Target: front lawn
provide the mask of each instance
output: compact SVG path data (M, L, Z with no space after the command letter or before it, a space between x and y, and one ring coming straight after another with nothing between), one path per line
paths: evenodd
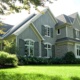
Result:
M56 66L52 65L54 66L20 66L16 68L1 69L0 70L0 80L80 80L80 66L78 65L74 66L73 64L73 66L69 65L71 66L67 65L67 66L62 65L64 66L59 65L61 66L57 65Z

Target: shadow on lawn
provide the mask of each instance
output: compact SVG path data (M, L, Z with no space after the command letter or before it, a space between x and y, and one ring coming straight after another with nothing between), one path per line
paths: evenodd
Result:
M0 80L67 80L67 78L66 79L65 79L60 76L51 76L40 74L32 74L34 73L31 74L27 73L29 74L24 73L26 74L9 74L2 72L0 75ZM69 78L68 79L71 80L80 80L80 77L71 77Z
M52 64L50 65L23 65L26 66L38 66L36 67L40 66L44 66L42 67L47 66L45 67L52 66L60 66L58 67L67 66L78 67L80 67L80 64Z
M80 80L80 77L71 77L71 80Z
M1 75L0 80L64 80L58 76L50 76L39 74L9 74L2 72L0 75L0 77Z

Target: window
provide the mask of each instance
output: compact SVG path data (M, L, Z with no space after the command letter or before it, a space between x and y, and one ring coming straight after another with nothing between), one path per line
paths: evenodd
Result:
M60 35L61 31L60 29L57 29L57 35Z
M45 57L51 57L52 55L52 49L51 51L52 47L51 44L47 43L43 44L45 45L46 55Z
M45 36L50 36L50 27L46 25L45 26Z
M79 39L79 30L76 29L76 39Z
M31 56L35 55L34 54L34 41L32 40L25 40L25 51L26 55Z
M75 44L75 52L76 58L80 58L80 44Z
M80 46L78 45L76 46L77 56L80 56Z

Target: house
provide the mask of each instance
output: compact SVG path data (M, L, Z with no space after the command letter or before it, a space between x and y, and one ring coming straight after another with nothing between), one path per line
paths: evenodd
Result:
M17 47L19 48L19 52L17 54L21 56L27 55L28 56L42 57L46 58L55 57L60 58L64 56L65 54L66 53L70 51L74 52L74 53L76 57L76 58L80 58L80 44L79 46L80 40L80 19L78 13L75 13L68 16L63 14L64 15L61 15L55 18L53 14L52 13L49 8L46 9L42 11L44 12L37 14L33 14L19 24L15 26L10 25L9 24L8 29L6 25L4 25L7 29L6 28L6 32L5 34L0 36L0 48L2 51L3 47L3 40L10 40L14 39ZM9 27L10 26L12 27Z

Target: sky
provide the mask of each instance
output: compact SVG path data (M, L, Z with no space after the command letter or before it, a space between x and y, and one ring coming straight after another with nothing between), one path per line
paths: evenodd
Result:
M64 14L69 15L73 13L78 12L80 15L80 0L59 0L55 1L52 5L49 5L50 8L54 15L57 16L61 14Z
M60 15L63 14L69 15L73 13L78 12L80 15L80 0L57 0L56 2L55 0L53 4L46 3L46 8L48 6L51 10L53 14L55 17ZM8 16L0 16L1 19L2 17L2 20L6 23L13 24L11 25L15 24L15 25L19 23L28 16L31 15L27 13L29 12L23 10L22 13L18 13L14 15L15 14L12 14ZM33 6L31 6L31 14L36 12L33 8ZM44 8L40 7L38 8L41 10Z

